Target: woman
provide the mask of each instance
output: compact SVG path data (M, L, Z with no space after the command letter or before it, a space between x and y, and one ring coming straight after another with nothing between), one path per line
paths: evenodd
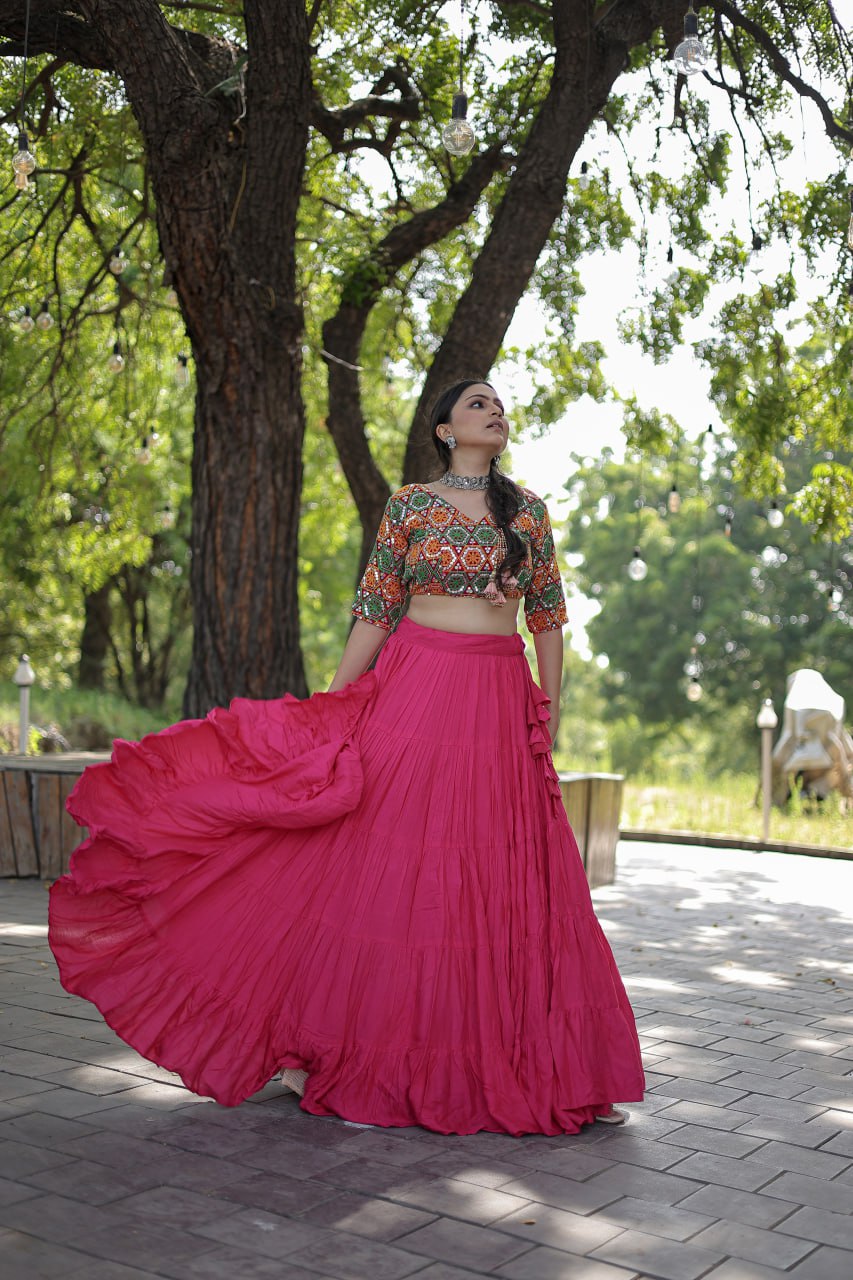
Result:
M497 464L509 436L502 403L487 383L466 381L444 393L433 412L433 439L446 472L438 483L406 485L390 498L353 610L357 618L329 692L304 700L245 701L132 744L117 742L112 762L86 770L68 806L91 833L51 892L51 941L65 987L92 999L123 1038L197 1091L235 1106L279 1070L302 1092L304 1111L377 1125L418 1125L441 1132L572 1133L593 1120L623 1121L613 1102L642 1098L643 1078L632 1012L592 906L549 752L559 701L565 609L545 504L501 475ZM533 683L515 623L520 597L536 647L542 690Z

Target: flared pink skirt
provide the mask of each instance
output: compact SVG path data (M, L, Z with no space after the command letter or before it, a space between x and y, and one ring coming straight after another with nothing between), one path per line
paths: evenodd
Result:
M283 1066L308 1071L304 1110L384 1126L419 1125L438 1132L573 1133L615 1102L642 1099L644 1082L634 1018L608 944L594 914L583 867L564 810L550 752L547 699L533 682L520 636L463 635L428 629L404 619L382 649L376 668L337 693L268 701L242 700L134 743L116 742L111 762L88 768L69 799L70 812L91 831L50 896L50 940L64 987L93 1001L120 1036L147 1058L180 1075L190 1089L230 1107L257 1091Z

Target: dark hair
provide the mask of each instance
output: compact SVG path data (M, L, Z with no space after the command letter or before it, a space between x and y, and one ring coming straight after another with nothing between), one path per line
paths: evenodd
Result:
M488 486L485 492L487 505L505 539L506 554L496 570L497 587L503 587L507 579L526 561L528 552L527 544L511 526L524 501L521 489L499 469L499 459L493 458L490 464ZM444 469L450 469L452 453L446 443L442 441L437 431L439 425L449 423L452 411L461 395L468 387L481 384L492 387L485 379L473 378L462 380L443 390L433 404L430 415L430 429L432 440Z

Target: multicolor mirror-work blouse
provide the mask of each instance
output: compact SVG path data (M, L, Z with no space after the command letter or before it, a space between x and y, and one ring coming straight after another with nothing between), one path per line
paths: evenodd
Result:
M425 486L411 483L394 492L386 505L375 544L359 587L352 611L357 618L391 631L399 620L406 594L483 597L503 554L503 538L490 514L478 520L464 514L452 503ZM522 489L523 503L511 526L528 545L528 557L515 572L516 587L504 587L506 598L524 598L525 621L532 634L560 628L567 620L565 600L556 560L552 531L545 503L530 490Z

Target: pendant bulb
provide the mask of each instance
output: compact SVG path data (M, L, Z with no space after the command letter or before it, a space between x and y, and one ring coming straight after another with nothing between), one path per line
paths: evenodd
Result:
M467 154L473 147L476 139L473 129L467 120L467 110L468 102L467 95L463 92L456 92L453 98L451 122L445 127L442 133L442 138L445 148L450 154L460 156Z

